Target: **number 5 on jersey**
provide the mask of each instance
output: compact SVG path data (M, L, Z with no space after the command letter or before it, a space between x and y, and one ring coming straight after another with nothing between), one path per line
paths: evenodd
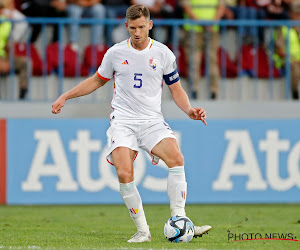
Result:
M139 73L135 73L134 76L134 81L138 81L138 83L134 84L134 88L141 88L142 86L142 79L140 77L143 75Z

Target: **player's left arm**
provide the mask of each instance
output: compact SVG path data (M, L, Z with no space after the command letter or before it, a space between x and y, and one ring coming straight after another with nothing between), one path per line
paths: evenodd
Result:
M196 120L200 120L206 125L207 125L206 120L205 122L206 116L206 111L202 108L197 108L191 107L188 96L184 90L181 85L180 80L178 80L178 81L172 84L168 85L169 88L172 96L177 106L182 110L192 119Z

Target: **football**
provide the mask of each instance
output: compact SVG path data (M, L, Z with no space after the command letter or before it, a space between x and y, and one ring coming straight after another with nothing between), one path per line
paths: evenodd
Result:
M184 243L191 241L194 235L194 227L193 223L188 217L184 216L171 216L173 217L169 218L165 224L164 229L164 234L169 241L177 243L182 242L186 242Z

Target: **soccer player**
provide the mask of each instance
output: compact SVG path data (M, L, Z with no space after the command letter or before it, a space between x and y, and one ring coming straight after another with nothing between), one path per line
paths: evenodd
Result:
M206 113L204 109L191 107L186 92L182 89L177 69L175 55L164 45L150 38L149 33L153 25L148 8L142 5L132 5L126 12L126 28L131 38L111 47L106 53L101 64L96 73L59 97L52 105L52 112L56 114L60 113L62 108L65 104L66 100L89 94L105 84L113 77L115 82L114 95L111 105L113 111L110 115L110 127L107 132L108 144L109 151L106 159L114 165L119 179L121 195L137 228L137 233L127 242L151 242L151 235L146 219L140 195L134 182L133 163L140 147L145 150L153 157L153 164L157 163L161 158L169 168L167 190L170 202L171 215L186 216L185 207L187 187L184 168L184 159L172 130L164 120L161 109L162 84L164 80L168 87L176 104L192 119L201 121L206 125ZM195 236L200 236L210 230L211 226L195 226Z

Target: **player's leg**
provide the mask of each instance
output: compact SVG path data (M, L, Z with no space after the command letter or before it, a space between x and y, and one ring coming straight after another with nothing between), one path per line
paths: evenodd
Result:
M172 138L165 138L158 143L152 150L152 153L162 159L166 163L169 168L168 178L167 183L167 190L170 202L171 216L179 215L184 216L186 215L185 210L185 206L187 187L184 168L184 159L176 139Z
M168 181L167 186L167 190L170 202L171 216L179 215L180 216L186 216L185 208L187 189L187 185L185 176L184 165L184 158L180 150L180 148L175 138L165 138L158 143L152 150L152 153L162 159L166 163L169 168ZM195 237L201 236L211 230L211 226L206 225L204 226L195 226Z
M117 147L112 152L112 159L119 179L120 187L120 193L124 202L128 209L131 217L136 225L138 231L128 242L132 243L135 242L146 242L151 241L151 236L144 212L141 198L136 186L134 182L133 169L133 162L136 155L136 151L126 147Z

